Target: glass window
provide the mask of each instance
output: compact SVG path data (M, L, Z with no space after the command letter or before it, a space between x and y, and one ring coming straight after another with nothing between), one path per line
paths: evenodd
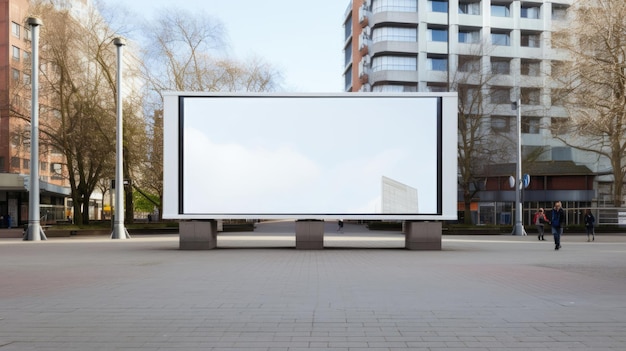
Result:
M18 47L14 46L12 46L12 58L15 60L19 61L20 59L20 54L21 56L20 49Z
M521 16L522 18L535 19L539 19L540 11L540 7L536 5L522 5L521 8Z
M481 62L481 57L479 56L462 56L464 55L458 57L458 70L462 72L480 72Z
M480 38L480 29L466 29L460 28L458 32L458 42L461 43L479 43L481 39Z
M447 69L448 61L446 57L433 56L429 57L428 58L429 69L435 71L447 71Z
M352 17L350 14L344 24L344 39L348 40L347 39L352 35Z
M493 74L509 75L510 73L510 64L511 60L507 58L501 58L493 57L490 59L491 63L491 69Z
M350 40L344 49L344 59L345 61L344 65L347 66L352 60L352 40Z
M433 12L447 13L448 9L448 1L446 0L431 0L430 2L429 0L431 12L432 11Z
M24 28L24 34L25 32L24 39L28 41L32 40L32 37L30 29L26 28Z
M569 122L568 118L562 117L554 117L552 118L551 119L551 130L553 135L562 135L566 133L567 131L568 122ZM554 160L554 155L553 158Z
M23 76L23 80L24 84L29 85L31 82L31 76L28 74L24 73Z
M565 63L562 61L551 61L551 75L554 77L559 77L565 75Z
M447 29L434 28L430 28L428 29L429 33L429 36L431 41L438 42L447 42L448 40L447 35L448 37L448 33Z
M559 89L553 88L550 93L551 103L552 106L564 106L566 102L568 95L568 91L565 89Z
M540 34L538 33L526 32L522 32L521 35L521 46L524 47L539 47L540 45Z
M344 77L345 81L345 91L351 91L349 90L352 86L352 67L350 67L346 72Z
M510 130L510 121L511 117L507 116L491 116L491 127L492 131L497 132L509 132Z
M459 0L459 7L458 14L475 15L480 15L480 1L472 0Z
M427 88L429 92L447 92L448 90L447 86L445 84L439 83L427 83Z
M30 60L30 53L27 51L23 51L23 58L25 62L29 62Z
M510 17L510 5L508 4L491 4L491 15L497 17Z
M541 119L538 117L528 117L522 116L521 126L522 128L522 133L531 134L539 134L540 130L540 123Z
M11 157L11 167L16 168L20 168L21 161L19 157Z
M372 12L375 13L388 11L405 12L417 12L417 0L373 0L372 5Z
M541 101L541 90L538 88L522 88L521 91L521 103L524 105L539 105Z
M571 161L573 160L572 153L572 149L569 147L552 147L551 152L553 161Z
M20 71L16 69L11 69L12 73L12 79L16 81L20 79Z
M394 41L413 42L417 41L417 27L379 27L374 29L372 35L372 39L374 43L382 41Z
M392 92L396 93L403 92L416 92L417 90L417 86L415 85L393 84L385 84L381 85L377 85L373 87L373 92Z
M20 36L21 26L17 23L13 22L12 21L11 26L12 33L15 37L20 38Z
M509 87L493 87L490 89L491 103L496 104L510 104L511 102L510 94L511 88Z
M417 57L405 56L378 56L373 58L372 65L372 71L374 72L386 70L415 71L417 68Z
M492 32L491 34L492 44L495 45L506 46L510 46L510 33L508 32Z
M523 59L521 61L520 74L526 76L539 76L540 74L540 61Z
M30 169L30 160L28 159L23 159L22 161L23 165L22 169Z
M559 5L553 4L552 4L552 20L565 20L567 16L567 8L568 7Z

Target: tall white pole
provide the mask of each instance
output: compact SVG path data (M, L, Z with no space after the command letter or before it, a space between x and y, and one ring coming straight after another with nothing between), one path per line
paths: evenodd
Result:
M117 78L116 115L117 119L116 138L116 162L115 193L114 224L111 239L124 239L131 238L124 225L124 197L123 158L123 136L122 83L122 59L123 47L125 44L125 40L121 38L115 38L113 42L117 49Z
M516 103L517 111L517 156L516 169L515 200L516 204L515 219L515 226L513 231L513 235L526 235L523 224L523 205L521 199L521 192L523 188L522 169L522 159L521 136L521 99L518 99Z
M30 162L29 197L29 211L28 226L23 240L33 241L48 240L40 224L40 197L39 174L39 107L38 98L39 81L38 77L39 69L39 27L42 23L41 19L34 17L29 17L27 21L31 28L32 37L31 58L32 65L31 90L31 139Z

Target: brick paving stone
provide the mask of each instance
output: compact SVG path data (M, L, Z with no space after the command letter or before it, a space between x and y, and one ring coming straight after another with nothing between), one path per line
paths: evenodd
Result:
M477 350L626 350L626 280L626 235L599 236L593 246L567 234L563 239L563 249L555 253L548 243L532 241L532 237L496 236L444 236L442 251L404 251L402 236L396 233L372 233L348 225L344 234L327 233L330 248L309 251L295 250L293 238L282 226L260 228L259 234L219 234L218 249L207 251L179 251L177 235L139 236L127 241L98 237L53 238L43 242L29 242L8 238L0 238L0 351L45 350L270 350L274 351L315 350Z

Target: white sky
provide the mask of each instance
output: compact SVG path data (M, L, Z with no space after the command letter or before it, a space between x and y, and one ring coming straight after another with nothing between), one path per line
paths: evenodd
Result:
M343 92L343 53L344 33L343 26L344 14L349 2L348 0L318 0L313 2L298 0L146 0L101 0L104 4L125 7L148 19L161 9L175 5L194 11L201 10L221 20L225 25L231 56L237 59L244 60L253 56L258 56L271 63L282 72L284 79L283 92Z

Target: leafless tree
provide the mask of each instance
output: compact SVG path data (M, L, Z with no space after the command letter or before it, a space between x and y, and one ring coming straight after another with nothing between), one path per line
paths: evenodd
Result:
M594 153L609 160L611 165L614 183L613 200L615 206L622 206L624 179L626 174L626 3L622 0L579 0L570 8L568 25L555 33L552 39L552 46L564 51L572 59L563 63L559 75L553 74L553 78L558 79L563 86L563 97L567 99L568 110L570 117L567 123L561 123L554 126L556 136L569 146L585 151Z

